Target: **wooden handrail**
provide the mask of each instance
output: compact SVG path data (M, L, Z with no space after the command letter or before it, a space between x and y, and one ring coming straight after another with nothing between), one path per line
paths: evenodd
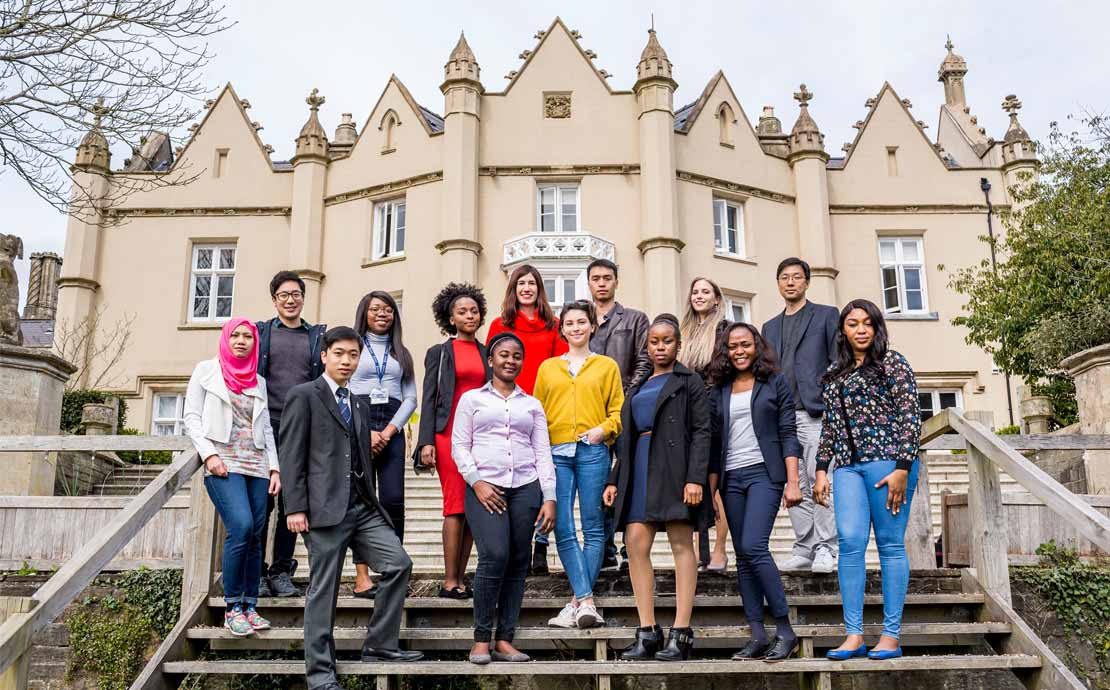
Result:
M190 439L183 436L156 436L110 435L94 436L70 435L68 436L12 436L0 437L0 453L8 452L95 451L184 451L194 449Z
M200 466L199 456L185 438L187 449L177 453L172 463L88 542L31 597L34 608L29 612L12 615L0 627L0 673L8 669L30 648L33 638L60 615L64 610L89 584L93 579L194 474ZM23 443L12 443L12 438L0 439L0 450L91 450L122 449L114 441L140 439L145 437L75 437L45 437L44 447L25 448L27 437L15 437ZM91 442L74 449L59 439L84 439ZM166 449L165 440L173 437L148 437L163 442L157 449Z
M1110 449L1110 435L1021 435L996 435L998 441L1011 448L1018 451L1061 450L1101 450ZM964 450L967 446L966 439L956 433L936 437L921 445L921 449L927 451Z

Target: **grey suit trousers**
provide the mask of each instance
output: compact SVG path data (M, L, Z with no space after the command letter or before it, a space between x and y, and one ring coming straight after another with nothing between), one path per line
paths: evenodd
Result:
M813 560L820 549L827 549L834 559L838 554L838 543L835 516L832 508L823 506L813 500L813 487L815 482L816 460L823 420L811 417L805 410L797 410L796 415L796 429L798 439L803 449L803 457L799 458L799 487L803 495L802 503L788 510L796 537L791 554Z
M309 554L311 572L304 617L304 642L307 686L310 690L336 682L334 629L337 597L346 553L349 547L374 571L382 574L363 648L398 649L402 611L413 563L404 550L393 529L376 509L361 500L350 503L345 517L338 525L324 528L312 528L311 521L304 537Z

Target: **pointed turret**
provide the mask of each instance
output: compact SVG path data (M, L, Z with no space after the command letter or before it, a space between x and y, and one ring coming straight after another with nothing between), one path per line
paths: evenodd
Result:
M326 101L325 97L318 95L318 89L314 88L306 99L306 103L310 106L310 114L308 119L296 139L296 151L292 161L295 165L301 160L308 158L318 158L327 161L329 144L326 133L318 118L318 110Z
M450 55L445 67L445 79L441 87L441 92L446 93L449 88L456 83L474 86L480 93L484 90L480 81L480 67L476 58L465 38L465 33L460 33L459 40Z
M101 130L101 122L103 115L109 111L104 105L104 100L101 96L91 109L94 119L92 127L82 140L77 149L74 167L84 171L106 173L110 172L110 152L108 143Z
M637 81L633 88L638 92L643 82L652 81L660 81L669 83L672 91L678 87L673 78L673 66L658 39L654 28L648 30L649 37L637 67Z
M825 154L823 143L823 135L808 110L808 102L813 99L814 94L808 90L805 84L801 84L799 91L794 93L794 99L798 101L800 105L799 116L792 129L790 139L791 156L806 153L818 153Z
M1035 146L1030 136L1018 120L1018 111L1024 106L1015 94L1009 94L1002 103L1002 109L1009 114L1009 124L1003 140L1002 152L1004 166L1016 163L1036 161Z
M950 106L966 106L966 97L964 87L964 77L968 70L966 61L964 57L953 52L954 46L949 36L945 45L947 53L938 70L938 81L944 83L945 96L946 104Z

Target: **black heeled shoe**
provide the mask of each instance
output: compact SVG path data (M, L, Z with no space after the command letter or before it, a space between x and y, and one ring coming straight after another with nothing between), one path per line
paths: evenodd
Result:
M688 661L693 646L694 634L691 628L677 628L671 627L666 646L655 654L655 659L661 661Z
M771 642L766 640L758 641L754 639L750 639L741 650L732 655L731 659L735 661L744 660L758 660L764 657L771 646Z
M647 627L639 627L636 632L636 639L633 644L621 651L618 658L623 661L645 661L654 659L656 654L662 646L662 629L657 625Z
M771 646L762 660L768 663L776 663L788 659L800 646L800 640L796 638L788 640L778 636L773 639Z

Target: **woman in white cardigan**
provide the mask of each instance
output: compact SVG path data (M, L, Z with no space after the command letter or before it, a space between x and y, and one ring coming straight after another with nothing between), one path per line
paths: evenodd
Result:
M257 375L258 351L258 331L248 319L236 318L227 322L222 329L218 358L199 362L190 379L185 399L184 426L205 466L205 487L225 525L227 534L223 554L223 585L226 604L225 626L234 636L246 636L271 625L256 612L262 558L261 545L266 519L267 495L278 495L281 486L275 440L270 426L265 381Z

